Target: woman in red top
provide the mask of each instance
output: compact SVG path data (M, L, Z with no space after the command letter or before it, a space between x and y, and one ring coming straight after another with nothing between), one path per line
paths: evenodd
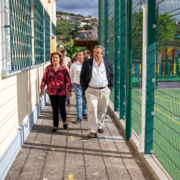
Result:
M65 102L66 100L66 83L68 87L68 97L72 97L71 96L72 87L70 77L67 69L63 64L63 60L59 52L54 52L50 54L50 59L51 65L47 66L46 70L43 77L41 85L41 89L40 96L42 97L44 93L45 86L47 83L47 89L50 99L52 105L53 113L53 121L54 129L51 131L55 133L58 128L59 122L58 108L60 109L62 121L63 121L63 125L64 129L67 129L66 116Z

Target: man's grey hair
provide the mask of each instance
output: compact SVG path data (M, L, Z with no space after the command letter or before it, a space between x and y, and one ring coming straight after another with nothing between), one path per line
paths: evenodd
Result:
M94 48L94 50L100 48L101 50L101 52L104 56L105 52L105 48L104 47L100 45L96 45Z

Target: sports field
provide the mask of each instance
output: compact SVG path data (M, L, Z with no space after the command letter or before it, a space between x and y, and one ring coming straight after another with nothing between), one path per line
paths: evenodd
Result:
M154 99L155 105L154 109L155 113L154 120L154 142L153 147L154 153L162 164L168 171L172 175L174 179L178 179L180 176L180 120L180 89L175 88L167 89L156 89L155 92ZM140 89L133 89L132 94L132 126L139 136L141 132L141 108L142 94L141 96L142 90Z

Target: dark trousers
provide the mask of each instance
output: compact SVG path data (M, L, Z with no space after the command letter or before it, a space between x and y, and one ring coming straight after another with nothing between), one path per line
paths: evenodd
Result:
M58 108L60 109L62 121L65 122L66 122L66 111L65 107L66 95L63 96L53 95L48 96L50 97L50 99L53 111L53 125L54 127L58 127L59 123L59 117Z

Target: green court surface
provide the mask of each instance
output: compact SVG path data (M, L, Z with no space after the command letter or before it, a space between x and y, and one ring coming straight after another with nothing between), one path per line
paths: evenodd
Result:
M175 89L155 89L154 99L155 105L154 109L155 113L154 118L154 131L153 140L154 138L153 148L154 154L173 178L174 179L178 179L180 176L180 168L179 170L180 164L180 89ZM132 127L139 136L141 132L142 104L142 89L133 89L132 92ZM111 92L110 98L113 103L114 101L114 91Z
M175 89L156 89L155 92L154 99L155 105L154 109L155 113L154 120L154 138L153 136L154 141L153 146L154 153L162 164L168 171L169 173L174 175L173 178L177 180L180 175L180 168L179 170L180 164L180 127L180 89ZM133 89L132 94L132 126L139 136L141 132L141 114L142 104L141 106L142 98L142 90Z

